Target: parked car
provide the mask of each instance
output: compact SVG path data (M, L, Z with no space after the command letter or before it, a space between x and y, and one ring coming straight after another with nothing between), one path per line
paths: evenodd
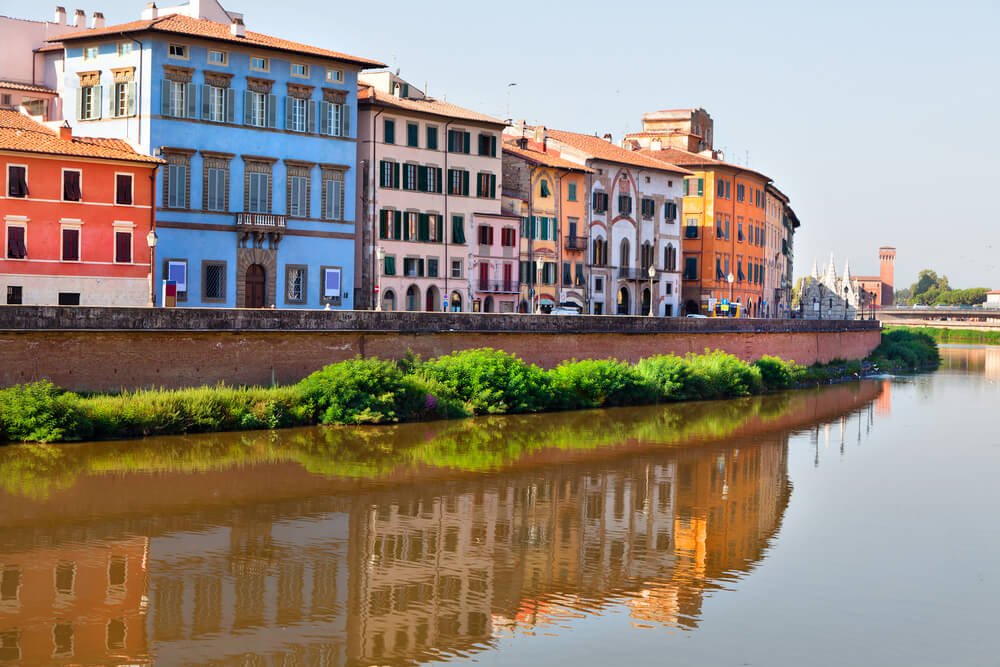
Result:
M581 313L576 309L571 307L559 306L555 306L551 308L550 314L555 315L578 315Z

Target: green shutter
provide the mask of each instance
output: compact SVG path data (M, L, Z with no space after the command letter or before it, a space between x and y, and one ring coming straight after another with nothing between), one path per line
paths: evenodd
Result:
M462 152L466 154L470 154L471 138L471 134L468 132L463 132L463 139Z
M384 120L384 143L389 144L395 144L394 129L394 121L388 120Z
M452 233L452 243L457 244L465 244L466 242L464 231L464 222L462 216L453 216Z
M396 240L401 240L403 236L402 211L397 210L393 212L393 238Z
M392 187L398 189L400 188L401 176L401 165L396 161L393 165L393 180Z
M704 180L703 178L699 178L697 182L697 192L698 196L703 196L704 190Z
M444 223L443 216L439 215L434 216L434 221L436 233L435 236L437 242L442 243L444 242Z
M436 193L441 194L443 191L443 172L442 168L436 168L436 177L435 181L436 185Z
M429 169L429 167L421 166L417 166L417 189L422 192L427 192L428 184L427 172Z
M489 196L492 200L496 198L496 186L497 178L495 174L489 174Z
M462 195L469 196L470 190L470 175L468 171L462 171Z
M386 256L384 259L384 275L391 276L395 275L395 256Z
M548 233L549 227L548 222L548 218L543 216L539 218L541 235L540 236L540 240L548 240Z
M418 216L418 220L417 241L428 241L430 236L429 231L429 216L425 213L420 213Z

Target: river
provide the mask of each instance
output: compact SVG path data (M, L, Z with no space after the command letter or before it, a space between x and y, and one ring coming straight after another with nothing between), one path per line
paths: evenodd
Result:
M0 447L0 665L102 664L221 665L573 664L578 665L1000 665L1000 438L993 420L1000 405L1000 348L943 348L944 366L936 374L868 380L744 400L372 428L347 428L162 438L132 442Z

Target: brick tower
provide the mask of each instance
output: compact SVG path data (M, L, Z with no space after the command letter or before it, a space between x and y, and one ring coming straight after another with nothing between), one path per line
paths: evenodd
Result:
M894 305L894 264L897 250L893 247L880 247L879 252L881 288L881 294L880 305L883 307L890 307Z

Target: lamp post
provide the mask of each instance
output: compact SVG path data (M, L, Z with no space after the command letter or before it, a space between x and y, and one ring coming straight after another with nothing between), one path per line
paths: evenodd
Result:
M729 309L727 315L728 317L732 317L733 309L733 286L735 281L735 277L733 273L729 273L726 279L729 285Z
M155 292L156 294L155 277L155 249L158 239L154 229L150 229L146 237L147 243L149 247L150 255L150 267L149 271L150 279L150 307L155 307L156 303Z
M655 267L651 264L648 268L647 272L650 282L650 298L649 311L648 316L653 318L654 314L654 296L653 283L656 273Z
M844 295L844 320L848 319L848 298L849 288L845 285L843 289Z
M536 274L537 278L536 280L535 299L536 301L535 310L536 315L541 313L540 296L540 290L539 286L541 282L542 272L544 263L542 257L537 257L535 261L536 267Z
M382 312L381 293L381 277L382 277L385 255L385 250L381 245L376 248L377 265L376 268L376 280L374 289L375 311Z

